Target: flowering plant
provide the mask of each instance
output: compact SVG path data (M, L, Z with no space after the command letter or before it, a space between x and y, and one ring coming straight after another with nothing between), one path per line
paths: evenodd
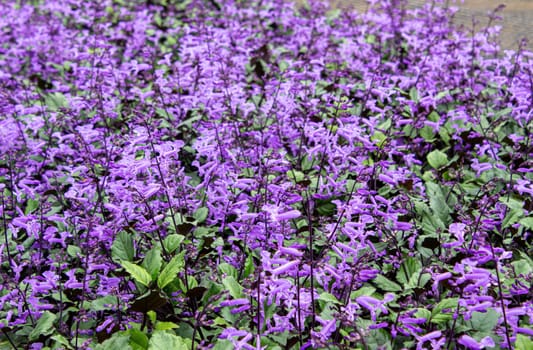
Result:
M74 0L32 1L0 2L0 202L0 348L55 349L305 349L502 348L531 349L533 345L533 249L532 90L532 55L521 43L515 51L500 52L494 13L487 27L468 31L452 24L456 9L433 2L409 11L404 0L371 1L367 13L333 10L313 0L299 7L279 0L106 0L82 3Z

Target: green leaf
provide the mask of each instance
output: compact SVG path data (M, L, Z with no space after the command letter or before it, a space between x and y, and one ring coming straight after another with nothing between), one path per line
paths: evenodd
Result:
M409 282L414 273L421 270L421 264L419 260L412 257L407 257L402 265L396 275L396 280L401 283L405 285Z
M232 349L233 347L232 343L228 340L224 339L218 339L215 345L212 350L223 350Z
M146 269L151 276L152 280L156 279L162 265L161 252L159 248L151 248L146 254L144 258L142 266Z
M442 300L433 308L432 313L431 322L436 324L440 324L445 323L452 319L453 314L458 306L458 298L448 298ZM450 310L447 313L443 313L444 310Z
M126 334L120 333L115 333L111 338L96 346L94 350L118 350L116 349L125 350L133 350L130 344L129 345L130 340L130 336Z
M130 234L122 230L117 236L114 241L111 248L112 254L113 259L117 261L132 261L134 256L134 249L133 240Z
M238 271L231 265L227 263L222 263L218 265L218 271L222 274L226 275L227 276L231 276L235 278L237 278L238 274Z
M520 200L510 197L504 196L506 197L501 197L499 198L499 202L503 203L510 209L519 210L523 210L524 206L524 202Z
M74 348L70 343L63 335L59 334L55 334L49 338L53 340L57 343L55 345L54 343L53 349L74 349ZM61 347L58 345L62 345ZM0 348L1 350L1 346Z
M341 304L342 304L333 294L325 292L321 293L318 299L322 301L324 301L328 303Z
M350 298L353 299L354 299L360 296L372 296L376 290L377 289L371 286L364 286L351 293Z
M527 260L523 259L519 259L519 260L512 262L513 268L516 274L519 275L523 275L525 276L533 272L533 265L530 264Z
M54 331L54 323L56 319L56 315L46 310L41 316L37 322L37 323L29 335L29 341L33 341L37 340L40 336L44 336L52 334Z
M67 248L67 254L73 258L77 258L80 253L81 255L81 248L77 247L79 246L72 245L68 245Z
M432 127L425 125L420 131L420 136L422 136L425 140L430 142L435 139L435 131Z
M175 256L165 267L161 272L157 280L158 287L162 289L172 282L173 282L177 275L182 270L185 265L184 255L186 251L182 251L182 252Z
M419 282L417 287L423 288L427 283L431 280L432 276L430 273L422 273L419 279Z
M170 234L164 239L163 244L163 245L168 253L170 253L174 252L185 238L185 236L178 234Z
M246 278L251 275L254 271L255 270L255 266L253 260L252 254L250 252L247 257L245 262L244 271L243 277Z
M498 323L499 317L499 313L492 309L488 309L487 311L482 313L480 312L473 312L471 317L470 322L472 329L477 331L484 332L492 332Z
M133 350L144 350L148 348L149 340L147 334L142 331L138 329L134 328L131 328L127 331L130 335L130 339L129 343Z
M155 331L149 341L148 350L170 350L168 349L177 350L189 350L188 346L184 339L173 334L168 333L164 331Z
M53 111L57 111L61 108L67 108L69 104L67 100L63 94L58 92L54 92L56 93L46 95L45 98L45 103L50 110Z
M164 322L160 321L155 323L155 330L159 330L161 331L175 329L179 328L179 325L176 324L172 322Z
M379 288L385 291L390 292L394 292L401 291L402 287L401 286L382 275L378 275L373 281Z
M365 340L366 348L371 349L392 350L391 341L391 337L390 333L382 329L378 329L376 330L370 330L365 336Z
M296 183L302 182L305 178L305 174L303 172L295 170L288 170L286 174L288 178L295 182Z
M40 203L39 200L29 199L28 199L25 210L25 215L28 215L32 213L38 208Z
M434 169L438 169L448 164L448 160L447 155L439 150L434 150L427 155L427 160L430 166L434 168Z
M127 261L122 261L121 265L122 265L125 270L132 276L134 280L145 286L149 286L152 280L151 276L144 268L140 266Z
M198 222L196 223L202 223L207 219L209 212L208 208L205 207L201 207L196 210L193 215L194 219Z
M304 156L303 158L302 156L301 167L303 171L308 171L312 169L314 164L315 164L315 160L313 157L309 156Z
M533 341L531 338L521 334L517 334L516 339L515 346L515 350L532 350L533 348Z
M113 308L114 308L118 301L116 296L110 295L106 295L106 296L96 299L91 302L91 310L94 311L100 311L109 310Z
M147 312L147 315L149 319L152 323L153 324L155 324L157 321L157 315L155 311L151 310Z
M416 87L412 87L409 91L409 95L411 100L415 102L417 102L419 101L419 97L418 90L417 91Z
M406 285L407 290L408 289L412 289L418 287L420 276L422 269L419 270L412 273L409 280Z
M243 290L242 286L237 282L233 276L227 276L222 281L224 286L231 296L236 299L241 298L243 295L242 289Z
M422 308L418 308L415 314L416 318L424 318L426 321L427 322L431 319L431 315L432 315L430 311L426 309Z
M320 199L316 200L316 212L321 216L331 216L335 213L336 209L336 205L331 201L335 199L333 198L329 198L331 199L326 199L324 200Z
M510 226L515 224L520 221L524 214L523 209L518 210L514 209L510 209L502 222L502 228L506 228Z
M526 228L531 230L532 228L533 230L533 217L526 217L519 220L519 223Z
M448 322L448 321L452 320L452 314L450 313L447 313L443 314L437 314L432 316L431 319L431 323L438 324L443 324Z
M434 215L446 226L451 222L450 214L451 210L446 201L448 196L440 185L432 182L426 182L427 195L429 198L430 203L430 207Z
M375 142L377 146L381 148L384 144L387 139L387 137L383 132L379 131L376 130L373 135L372 134L371 140Z

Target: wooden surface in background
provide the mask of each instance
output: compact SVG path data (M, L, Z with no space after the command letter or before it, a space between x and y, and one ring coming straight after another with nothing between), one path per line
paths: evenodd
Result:
M450 5L459 7L459 11L455 16L457 24L464 24L467 28L471 28L473 15L479 22L479 28L485 25L488 19L487 13L493 11L498 5L502 4L506 5L505 9L498 14L504 19L496 24L502 25L501 40L501 44L504 49L517 49L519 41L523 38L527 38L529 42L527 46L528 50L533 50L533 0L464 0L464 3L458 0L454 2L450 1ZM354 8L360 11L365 11L368 3L364 0L331 0L332 5L342 8ZM410 6L419 6L427 1L421 0L409 0Z

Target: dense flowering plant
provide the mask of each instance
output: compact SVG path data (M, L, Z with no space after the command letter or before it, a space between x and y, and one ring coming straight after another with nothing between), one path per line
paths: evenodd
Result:
M497 11L491 14L487 27L458 28L452 23L456 10L436 1L409 11L404 0L371 1L367 13L333 10L313 0L299 7L280 0L98 0L19 0L0 2L0 348L29 349L434 349L533 348L533 146L533 54L520 45L513 52L498 49Z

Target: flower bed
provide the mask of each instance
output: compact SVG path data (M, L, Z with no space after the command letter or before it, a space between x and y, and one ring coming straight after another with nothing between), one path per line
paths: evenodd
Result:
M533 345L533 242L532 53L525 50L500 52L496 26L473 33L463 33L449 23L454 11L431 3L420 9L406 11L401 0L380 1L366 14L329 10L317 2L298 8L282 1L170 0L78 2L73 0L37 1L1 2L0 61L0 191L2 224L0 230L0 348L57 349L303 349L502 348L531 349Z

